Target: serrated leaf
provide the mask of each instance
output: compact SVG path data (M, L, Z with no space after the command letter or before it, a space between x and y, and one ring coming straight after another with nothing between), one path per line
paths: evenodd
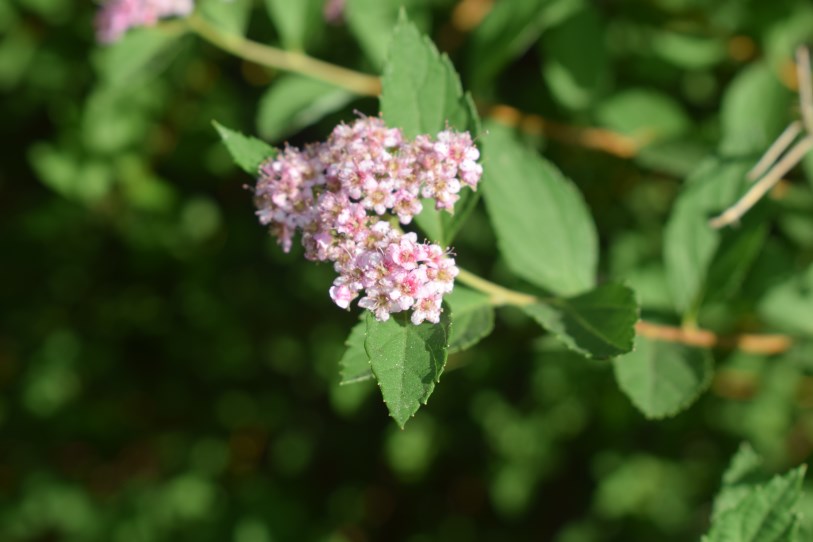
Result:
M703 537L703 542L785 542L792 531L798 515L794 510L801 496L801 490L806 468L801 466L784 475L776 476L765 484L756 486L734 507L719 515L712 525L708 534Z
M470 289L456 285L453 291L445 298L451 308L454 315L454 324L451 329L448 352L452 353L461 351L469 348L490 334L494 327L494 310L490 303L488 296Z
M408 313L397 313L385 322L380 322L370 313L366 314L367 334L364 345L370 360L371 367L391 416L402 429L421 405L426 403L440 377L446 362L450 322L449 310L446 306L439 324L423 323L417 326L412 324Z
M197 11L210 23L226 33L243 36L246 32L248 26L253 5L253 0L199 0Z
M477 89L492 81L505 65L522 54L534 44L544 30L554 26L584 6L583 0L516 0L508 2L497 2L480 24L471 34L468 50L468 68L471 75L471 85Z
M743 154L752 153L758 155L765 151L790 119L790 106L791 94L782 85L768 65L763 61L746 67L729 85L722 99L721 106L721 119L723 138L720 147L721 152L728 154Z
M806 270L783 281L771 288L763 297L759 303L758 310L761 317L767 322L779 328L792 332L813 336L813 264L806 269Z
M675 203L664 233L664 261L673 299L678 310L685 312L697 306L701 301L710 266L720 246L723 236L721 232L710 227L708 220L734 202L749 187L746 175L752 164L750 160L736 159L726 160L714 157L704 161L688 179Z
M278 141L320 120L326 115L343 107L354 98L353 94L336 86L298 75L285 75L276 80L261 98L256 119L258 132L265 140Z
M277 151L266 143L253 137L243 135L239 132L228 129L217 122L213 120L213 124L234 161L239 166L246 172L253 176L258 174L259 166L266 160L275 156Z
M353 327L350 334L345 342L346 350L340 361L341 386L342 385L365 381L373 378L370 360L365 349L365 341L367 329L367 322L363 320Z
M590 289L594 286L598 254L597 235L593 221L584 199L572 182L566 178L549 162L517 141L507 128L492 124L483 142L483 155L484 176L481 184L484 200L497 236L501 253L512 271L529 282L560 295L574 295Z
M609 72L603 23L596 9L587 3L583 9L575 13L561 24L553 28L542 36L540 44L543 55L542 69L545 80L553 95L559 103L572 109L584 109L592 105L607 83Z
M713 371L711 355L708 350L694 348L675 343L652 340L639 335L636 342L636 350L614 360L614 368L616 379L621 389L647 418L661 418L673 416L691 405L710 383Z
M624 354L632 350L635 336L635 327L639 314L639 308L635 298L635 293L629 288L616 284L606 284L578 296L570 298L555 298L521 308L546 329L555 335L570 348L587 356L598 359L604 359Z
M324 21L322 14L323 0L265 0L267 10L279 33L284 47L290 50L304 50L313 39L321 34L319 27L323 25Z
M118 86L126 86L141 83L155 76L163 70L182 48L177 45L183 35L176 31L169 31L160 27L147 28L143 27L130 30L117 42L100 50L95 59L95 63L100 76L105 83Z
M712 522L725 512L736 507L753 489L755 485L764 481L766 477L762 470L763 466L763 460L748 443L743 443L735 454L723 476L723 484L714 501L712 516Z
M387 125L401 128L407 138L412 138L419 134L435 134L447 127L469 132L476 137L479 131L479 120L471 98L463 93L459 78L449 58L440 54L429 38L421 34L414 25L402 17L394 31L382 80L381 110ZM456 205L454 214L434 210L434 206L425 204L424 209L415 219L417 223L431 239L444 246L449 245L476 203L478 195L464 188Z

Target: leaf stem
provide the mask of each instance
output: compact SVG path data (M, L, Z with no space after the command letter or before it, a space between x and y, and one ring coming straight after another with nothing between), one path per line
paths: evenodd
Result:
M636 332L642 336L659 341L678 343L701 348L719 348L739 350L748 353L766 355L775 355L785 352L791 348L793 341L790 336L779 334L747 334L719 335L711 331L691 326L671 326L640 320L636 324ZM464 269L459 269L457 280L470 287L488 295L493 306L511 305L521 307L544 301L532 295L503 287Z
M459 267L459 273L456 278L462 283L488 295L493 306L502 306L506 305L525 306L536 303L540 300L532 295L511 290L482 278L477 275Z
M234 34L223 33L198 14L194 13L186 19L191 31L212 44L239 57L268 67L302 74L337 86L365 96L379 96L381 88L380 80L378 77L351 70L325 62L295 51L287 51L255 42Z

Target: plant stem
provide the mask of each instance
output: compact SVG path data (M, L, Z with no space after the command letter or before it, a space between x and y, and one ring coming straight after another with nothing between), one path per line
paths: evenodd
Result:
M520 306L531 305L540 301L534 296L508 289L489 281L461 268L457 277L460 282L469 286L483 293L488 294L492 305L497 306L511 305Z
M703 348L716 348L734 349L749 353L765 355L774 355L782 353L791 348L793 341L789 336L778 334L738 334L721 336L711 331L695 327L693 324L681 326L671 326L641 320L636 323L636 332L640 335L657 341L672 342ZM520 307L546 301L532 295L508 289L460 268L457 280L466 285L489 296L490 301L493 306L511 305Z
M323 81L365 96L379 96L381 87L378 77L357 72L316 59L299 52L287 51L255 42L233 34L223 33L198 14L192 14L186 20L191 31L210 43L239 57L271 68L294 72Z

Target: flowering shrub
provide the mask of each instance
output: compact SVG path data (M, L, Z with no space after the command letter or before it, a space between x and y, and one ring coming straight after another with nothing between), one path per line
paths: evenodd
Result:
M8 0L0 10L0 87L14 91L3 103L8 134L27 143L0 174L0 190L21 190L1 199L0 225L14 258L0 268L4 307L0 319L0 430L12 436L0 449L0 540L445 540L658 541L763 542L812 540L813 523L803 517L804 462L813 448L810 343L813 300L813 87L804 43L813 39L813 12L805 0L709 3L654 0L646 5L558 0L337 0L111 0L97 2L97 49L88 57L91 2L72 10L59 0ZM752 442L733 455L715 500L711 494L739 440ZM35 175L49 188L15 181ZM672 423L652 423L690 410Z

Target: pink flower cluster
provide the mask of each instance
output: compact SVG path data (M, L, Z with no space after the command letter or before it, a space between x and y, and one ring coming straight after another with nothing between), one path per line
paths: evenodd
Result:
M160 18L175 16L186 16L194 10L194 0L108 0L97 14L95 23L98 40L103 43L112 43L118 40L128 30L134 27L155 25Z
M329 292L337 306L345 308L361 294L358 305L374 312L377 319L384 321L393 313L412 309L411 321L416 325L424 321L437 323L440 319L442 296L451 291L458 271L453 258L440 246L426 242L420 243L415 233L404 233L386 217L396 217L404 225L422 210L421 197L434 199L436 208L452 212L463 184L475 190L483 170L477 162L480 154L467 132L442 131L434 138L422 135L407 141L399 129L387 128L379 117L362 117L350 125L342 124L335 128L326 142L309 145L301 150L289 146L261 166L255 192L259 218L271 231L286 252L290 250L294 234L300 231L306 258L316 261L331 261L338 275Z

